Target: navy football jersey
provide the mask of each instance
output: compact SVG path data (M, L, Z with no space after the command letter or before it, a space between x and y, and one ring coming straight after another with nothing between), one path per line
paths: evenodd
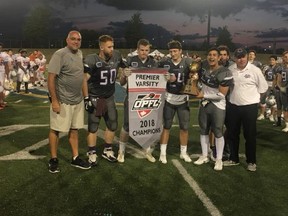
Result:
M127 59L127 64L132 67L135 68L156 68L158 66L157 62L152 58L154 57L148 56L148 57L145 62L142 62L140 58L139 60L138 54L137 56L129 57Z
M266 81L270 81L270 82L274 80L274 74L275 76L274 71L275 66L268 65L270 66L265 66L263 70L263 74L266 80Z
M278 66L275 70L277 74L281 74L281 87L288 87L288 67L285 66L285 65L282 65Z
M202 69L202 75L200 79L202 83L206 85L211 88L219 88L219 85L223 86L225 86L223 87L232 85L233 81L232 74L230 70L222 66L219 67L219 68L214 71L210 72L210 71L203 68Z
M115 90L115 82L117 77L117 73L120 66L123 68L128 66L126 61L123 60L121 54L117 51L113 51L113 54L109 61L107 62L101 58L96 54L92 54L87 56L84 60L85 70L84 72L88 73L91 77L88 81L88 91L90 96L102 98L106 98L110 97L114 94Z
M158 64L159 67L162 68L166 68L169 72L170 73L175 75L176 79L176 81L174 82L167 82L166 88L167 92L174 94L182 94L180 93L181 91L183 86L187 81L189 77L189 67L192 62L192 58L191 58L186 57L181 59L180 63L176 64L173 63L172 59L168 58L162 59Z

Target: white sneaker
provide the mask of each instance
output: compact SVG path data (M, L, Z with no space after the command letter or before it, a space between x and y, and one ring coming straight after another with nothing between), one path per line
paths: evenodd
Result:
M180 155L180 159L183 159L184 161L189 163L192 162L192 161L188 154L186 153L181 153Z
M262 114L258 116L257 120L261 120L265 119L265 118L263 114Z
M89 151L91 152L87 152L88 159L88 163L89 162L91 166L96 166L98 162L97 159L98 155L97 157L96 151Z
M247 167L247 170L253 172L257 171L256 170L256 166L257 168L256 164L252 163L249 163Z
M145 155L145 156L148 161L153 163L157 161L156 160L152 155L150 152L146 152Z
M163 164L167 164L167 162L166 155L160 155L159 161L163 163Z
M288 127L284 127L286 128L282 129L283 132L288 132Z
M202 164L210 162L209 161L209 160L208 156L200 156L197 161L194 162L194 164L198 165L202 165Z
M123 163L124 163L125 159L125 152L121 151L119 151L118 154L117 158L118 162Z
M271 115L270 114L269 119L272 123L273 122L275 121L274 118L274 117L275 116Z
M215 166L214 165L214 170L221 171L223 168L223 163L221 159L216 159Z

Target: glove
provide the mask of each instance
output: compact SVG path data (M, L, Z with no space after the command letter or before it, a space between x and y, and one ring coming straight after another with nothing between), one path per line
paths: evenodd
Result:
M200 103L202 107L206 107L210 102L210 101L204 98L202 99L201 99Z
M86 97L85 96L84 101L85 110L90 113L93 113L94 109L94 107L92 103L89 98L90 97Z
M123 73L125 77L129 77L132 73L132 72L131 68L124 68L124 69Z
M168 72L167 71L164 75L166 81L169 81L170 79L170 73Z

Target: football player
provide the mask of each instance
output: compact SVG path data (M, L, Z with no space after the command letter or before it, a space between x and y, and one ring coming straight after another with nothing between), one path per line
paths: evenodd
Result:
M46 70L46 61L47 61L43 54L41 53L40 52L35 60L36 65L38 65L38 68L36 72L38 80L39 80L40 86L43 86L43 83L45 80L44 74Z
M223 155L224 145L223 129L225 117L226 99L225 97L233 80L231 71L224 67L219 65L220 57L220 51L216 48L212 48L208 51L207 60L209 68L203 70L201 78L202 86L203 84L202 90L197 97L202 99L200 105L198 118L199 122L200 130L200 141L202 150L202 154L197 161L194 162L194 164L199 165L209 162L208 152L210 144L209 141L209 132L210 130L214 133L216 150L217 154L214 169L219 171L223 169L223 164L222 159Z
M169 53L171 57L162 59L159 63L159 68L167 68L170 74L170 77L167 83L166 89L166 93L165 102L163 110L163 131L161 135L160 142L160 156L159 161L165 164L167 163L166 154L167 145L169 140L170 129L172 125L174 116L177 113L179 120L179 124L180 130L179 134L180 144L180 158L186 162L190 162L192 161L187 152L188 137L188 133L190 118L190 111L188 102L189 96L181 93L182 88L184 84L185 84L189 77L189 67L193 60L189 57L182 57L182 46L180 42L175 40L171 40L168 44Z
M126 68L128 64L123 60L121 55L118 51L114 50L114 39L108 35L103 35L99 37L99 54L92 54L87 56L84 61L84 69L86 74L86 78L88 82L88 89L84 90L85 109L88 111L88 134L87 136L88 150L87 154L89 163L94 167L97 163L96 145L97 137L97 133L102 116L106 123L104 152L103 150L102 157L111 162L117 162L117 160L112 149L112 145L118 124L118 119L115 101L114 100L115 84L119 67Z
M137 44L137 51L138 55L134 56L128 56L127 61L128 66L134 68L154 68L158 66L157 62L152 57L148 55L150 53L150 49L151 45L148 40L144 39L140 39ZM125 148L127 141L128 143L129 135L129 121L128 100L128 95L126 95L124 102L124 119L123 126L121 130L119 142L119 150L117 159L119 163L120 162L123 163L125 159ZM127 79L130 74L131 70L124 70L120 78L120 83L122 86L126 84L128 79ZM147 160L151 162L155 162L156 161L154 157L152 155L152 151L150 147L146 149L145 149L144 153Z
M265 119L265 116L264 116L266 108L266 99L271 93L273 86L273 82L275 78L274 69L276 65L277 61L277 56L273 55L269 57L269 66L267 66L263 67L263 73L268 85L268 89L266 93L262 94L261 93L260 106L260 114L257 119L257 120L261 120ZM270 121L273 122L274 122L274 120L275 106L272 106L271 109L271 114L269 117Z
M18 56L16 60L17 62L18 69L17 76L17 81L16 92L19 93L20 91L20 87L23 80L24 75L29 75L30 61L29 57L25 57L27 56L27 50L23 49L20 52L20 56ZM29 93L28 90L28 84L29 80L28 80L24 82L25 89L25 93Z
M259 68L261 69L262 67L262 63L259 61L255 60L256 58L256 51L254 50L249 50L248 55L248 61L252 64L253 64Z
M0 43L0 110L3 110L5 106L4 98L5 96L4 92L4 88L5 76L9 77L8 76L9 72L8 61L8 57L9 57L7 53L6 52L2 52L3 45L4 44Z
M284 132L288 132L288 79L287 81L288 75L288 51L284 51L282 58L283 62L281 66L277 68L277 86L279 87L282 105L283 107L283 111L285 123L285 128L281 130Z

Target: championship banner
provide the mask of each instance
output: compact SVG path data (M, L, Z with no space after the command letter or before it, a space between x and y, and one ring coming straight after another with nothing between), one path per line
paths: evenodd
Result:
M165 97L166 87L166 81L164 75L167 71L166 69L150 68L146 68L144 69L132 69L132 74L128 77L129 115L129 133L130 137L134 139L138 144L144 148L148 148L150 145L159 141L162 131L162 125L163 109Z

